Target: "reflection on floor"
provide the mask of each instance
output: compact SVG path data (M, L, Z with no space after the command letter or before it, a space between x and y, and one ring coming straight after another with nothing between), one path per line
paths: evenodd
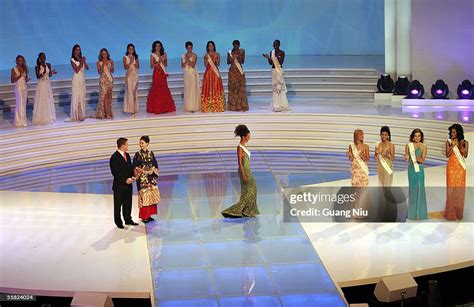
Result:
M264 176L273 175L281 187L315 184L350 178L350 162L346 155L339 153L293 150L280 150L276 151L264 150L254 150L252 154L252 170L255 174ZM97 160L92 162L71 164L66 166L51 167L0 177L0 190L51 192L84 193L97 194L110 194L112 190L112 178L110 172L108 160ZM160 169L160 177L159 184L160 190L164 191L173 185L183 184L183 179L201 174L215 174L220 177L222 173L230 172L235 176L237 163L235 151L215 151L217 152L194 153L156 154ZM405 170L407 165L403 158L399 158L393 162L395 171ZM376 173L376 164L373 160L369 162L370 173ZM434 163L426 162L427 167L439 165Z
M147 224L147 236L156 298L159 306L193 306L201 303L207 306L230 306L246 304L262 306L291 305L297 302L316 303L321 306L344 306L343 301L307 237L301 225L282 223L282 199L279 186L271 173L255 175L259 190L258 199L261 216L255 219L223 220L219 211L237 201L236 191L239 187L239 179L233 174L219 173L189 174L183 182L179 180L171 184L174 188L162 191L162 201L159 207L158 222Z
M347 157L341 154L297 151L255 151L252 156L253 169L258 188L258 204L262 214L256 219L223 220L220 215L220 210L238 201L240 185L236 172L235 153L231 151L158 156L162 174L159 184L162 197L156 222L122 231L115 228L112 221L112 198L110 194L111 178L106 161L52 168L2 178L1 190L73 192L82 194L56 193L0 192L7 205L2 207L0 224L2 247L7 243L10 248L1 250L1 259L23 259L25 269L17 269L7 261L2 263L0 286L28 285L32 288L59 289L66 283L64 279L49 279L45 284L43 276L62 275L66 270L63 265L77 268L96 281L87 283L78 278L68 281L67 287L93 291L104 290L104 281L108 284L107 292L126 288L138 291L153 291L160 306L171 306L300 305L335 306L342 305L343 301L328 274L337 282L347 283L356 280L455 263L474 258L470 243L473 239L473 223L432 223L352 224L314 223L306 225L282 223L282 188L345 179L350 177ZM442 181L443 167L427 167L427 182ZM396 171L404 171L406 164L397 160L395 166ZM138 210L134 206L133 217L137 220ZM109 266L113 274L102 272ZM370 164L374 174L376 165ZM71 235L82 239L71 240ZM145 244L145 230L148 253Z

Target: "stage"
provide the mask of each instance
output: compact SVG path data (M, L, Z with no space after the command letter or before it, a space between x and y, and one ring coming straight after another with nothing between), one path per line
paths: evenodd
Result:
M1 287L11 289L31 289L55 291L96 291L109 293L114 297L152 294L159 306L230 306L246 304L262 306L291 305L344 306L344 300L339 287L376 283L380 277L411 271L415 276L473 266L473 223L446 222L438 217L422 222L388 223L285 223L282 218L283 204L282 188L299 186L314 182L318 185L347 186L351 182L344 166L328 167L329 161L344 164L345 156L297 151L255 151L254 170L259 190L258 203L261 213L258 218L227 221L221 218L220 210L238 200L239 182L234 171L223 171L231 166L232 152L180 155L177 164L184 172L173 175L163 175L159 185L163 199L159 206L157 221L150 224L128 227L124 231L116 228L112 220L112 197L110 193L110 180L81 180L90 166L57 167L52 174L78 175L67 183L52 179L47 186L34 188L41 191L51 188L52 192L0 191L3 203L0 220L2 239L2 262ZM442 185L444 166L427 167L427 185ZM428 198L430 215L435 214L444 208L444 197ZM401 186L407 184L406 174L398 164L394 182ZM465 217L470 219L474 213L471 206L466 206ZM222 170L200 171L211 165ZM137 220L138 209L134 206L132 217ZM217 156L228 162L215 163ZM376 176L371 176L371 184L376 184Z
M151 295L153 303L162 306L308 305L343 306L347 303L340 288L377 282L380 277L405 272L421 275L470 266L474 257L470 243L473 238L473 222L444 222L439 216L445 203L441 194L430 200L429 211L433 218L426 222L396 223L284 223L283 218L283 189L312 185L350 186L350 163L345 153L357 128L364 130L366 142L372 151L382 125L390 126L396 150L395 184L407 186L406 163L403 157L409 134L415 128L423 129L428 149L426 187L443 186L446 161L444 151L447 129L454 122L462 122L467 137L472 138L474 127L471 113L457 109L437 110L415 110L376 104L372 98L378 73L372 68L295 68L287 69L290 91L291 112L275 113L271 111L270 78L268 70L261 69L249 70L249 112L187 113L182 110L182 83L180 72L173 72L173 90L178 112L158 115L145 113L145 101L150 75L141 77L140 110L135 118L121 112L121 78L114 90L114 120L100 120L89 118L79 123L70 122L68 116L69 80L57 81L57 121L52 125L12 128L11 108L3 108L0 147L0 195L3 201L1 218L2 262L0 288L12 291L104 291L116 297ZM138 138L143 135L150 135L150 147L156 154L160 169L159 187L162 195L156 222L120 230L113 223L111 186L112 182L108 161L118 137L129 137L131 154L138 150ZM261 213L258 218L227 221L221 218L219 211L238 200L240 188L236 167L234 127L243 122L251 131L252 170L258 185L258 203ZM96 80L89 80L87 114L94 115ZM10 86L4 86L3 98L12 96ZM376 164L372 157L368 167L376 175ZM466 205L465 218L472 218L472 208ZM132 217L138 221L135 195ZM376 177L370 177L370 185L376 185ZM19 258L25 265L15 266ZM356 84L361 77L365 84Z

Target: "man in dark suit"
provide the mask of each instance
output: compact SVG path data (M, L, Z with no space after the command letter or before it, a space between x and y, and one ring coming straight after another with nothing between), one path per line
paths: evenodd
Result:
M122 214L126 225L139 225L133 221L131 217L132 201L132 196L133 188L132 184L135 179L134 174L134 170L130 156L127 152L128 148L128 140L125 138L119 138L117 141L117 151L110 157L110 168L114 178L113 182L114 206L114 220L117 227L122 229L124 228L120 214L121 209L122 207Z

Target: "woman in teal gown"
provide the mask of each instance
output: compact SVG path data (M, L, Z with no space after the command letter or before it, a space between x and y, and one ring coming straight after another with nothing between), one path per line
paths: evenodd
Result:
M428 219L428 215L426 199L425 184L425 177L423 164L426 158L427 150L427 146L423 143L424 139L423 132L418 128L413 130L410 136L410 144L407 144L405 150L405 160L409 161L408 172L409 189L408 212L408 219L413 220L419 220ZM414 159L412 159L413 152L414 150ZM416 164L413 162L416 158Z
M260 214L257 205L257 189L255 180L251 172L250 165L250 158L251 154L245 146L250 139L250 130L244 125L238 125L235 130L235 136L240 136L241 140L237 148L237 154L239 167L238 172L241 185L241 195L238 203L222 211L222 215L227 218L255 217Z

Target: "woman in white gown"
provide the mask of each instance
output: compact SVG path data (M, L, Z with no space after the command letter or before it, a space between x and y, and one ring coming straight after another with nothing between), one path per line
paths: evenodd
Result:
M285 52L282 50L280 50L280 40L275 40L273 44L274 50L271 51L270 54L263 54L264 57L267 58L268 62L272 67L272 90L273 94L272 99L272 107L274 112L291 111L289 104L286 93L287 93L287 90L284 77L284 72L282 67L285 57Z
M125 80L125 91L123 109L124 113L131 113L134 117L138 111L138 97L137 93L138 89L138 81L139 77L138 72L140 65L138 56L135 50L135 46L131 43L127 45L127 51L123 59L123 66L126 71Z
M11 71L11 83L15 83L15 95L16 103L15 107L14 124L15 127L26 127L27 125L26 107L27 99L27 82L29 81L28 74L28 70L25 59L21 54L16 57L16 65Z
M37 125L48 124L53 123L56 119L55 103L52 91L50 79L54 73L56 75L56 71L52 69L50 63L46 63L46 57L44 52L40 52L38 56L37 61L37 65L35 68L36 76L38 80L36 88L32 121L33 125Z
M71 100L70 115L71 121L83 121L85 118L85 114L86 100L85 102L86 90L84 69L90 69L86 62L86 57L82 55L80 46L76 44L73 46L71 60L71 65L74 71L74 74L72 80L72 95Z
M181 65L182 65L184 77L184 110L188 112L195 112L200 111L201 103L200 84L199 75L196 68L197 56L193 51L193 46L192 42L188 41L184 44L187 51L182 57Z

